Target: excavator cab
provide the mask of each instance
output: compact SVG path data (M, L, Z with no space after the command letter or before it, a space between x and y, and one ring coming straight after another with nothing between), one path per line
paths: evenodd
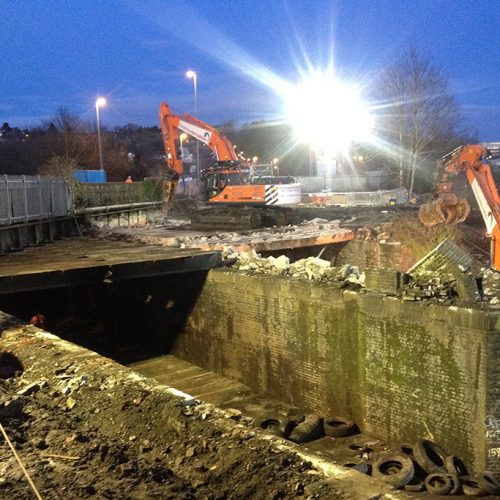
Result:
M221 163L217 163L213 166L203 171L202 178L202 187L204 196L207 201L222 192L226 186L233 186L246 184L247 180L241 170L234 165L229 165L227 166Z

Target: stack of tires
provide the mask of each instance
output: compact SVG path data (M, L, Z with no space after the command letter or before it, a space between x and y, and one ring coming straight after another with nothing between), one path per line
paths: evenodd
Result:
M285 438L297 443L305 443L325 436L338 437L347 437L360 432L354 422L341 417L328 418L328 419L315 415L306 415L294 412L290 412L286 417L278 413L268 413L254 420L254 425L261 428L274 435Z
M394 451L380 454L372 463L371 475L399 488L412 492L426 491L434 495L448 495L463 494L473 496L500 495L500 484L492 474L488 472L474 476L470 476L462 460L457 457L450 455L440 446L430 440L419 440L414 445L402 444Z
M401 444L396 449L378 454L370 453L363 454L367 457L364 461L345 465L390 484L396 488L412 492L426 491L433 495L451 495L462 494L474 496L500 495L500 483L489 471L473 476L469 474L461 459L448 453L440 446L429 440L420 440L413 444ZM254 424L270 433L297 443L305 443L326 436L337 438L349 437L360 432L355 423L342 417L326 418L293 412L285 416L278 413L268 413L255 420ZM350 449L357 449L354 444Z

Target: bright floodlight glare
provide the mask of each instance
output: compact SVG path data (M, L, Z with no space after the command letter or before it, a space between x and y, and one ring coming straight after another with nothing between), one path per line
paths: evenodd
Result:
M103 97L98 97L96 101L96 107L102 107L106 106L107 102L105 98Z
M194 78L196 76L196 72L192 70L188 70L186 73L186 77L189 78Z
M367 108L362 101L359 92L356 88L339 82L331 76L317 74L293 87L286 97L286 104L288 120L294 128L299 140L308 143L311 147L319 152L332 153L344 150L353 142L366 140L370 137L371 123L371 118Z

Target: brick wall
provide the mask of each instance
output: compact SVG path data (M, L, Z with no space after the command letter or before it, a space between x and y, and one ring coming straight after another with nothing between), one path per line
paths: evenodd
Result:
M500 453L500 363L497 359L500 352L499 313L405 301L371 292L361 293L343 291L328 285L294 281L268 276L248 276L232 271L212 270L188 319L185 333L176 339L173 353L207 368L242 381L257 390L265 391L277 398L327 416L351 416L366 433L390 441L414 441L420 437L428 437L442 444L449 452L462 457L476 470L490 469L500 473L500 463L496 453ZM499 422L498 435L486 430L485 417L489 414Z
M335 265L341 265L345 264L356 265L362 269L373 268L380 268L391 269L402 272L406 271L415 263L415 259L408 248L404 246L399 242L393 242L381 243L376 241L352 240L345 245L340 251L334 262Z

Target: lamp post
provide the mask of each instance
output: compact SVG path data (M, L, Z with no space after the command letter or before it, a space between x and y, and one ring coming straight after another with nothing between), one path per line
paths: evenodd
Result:
M185 141L188 137L189 136L185 133L181 133L179 136L180 148L180 154L181 162L185 163L184 162L183 145L183 141ZM183 173L182 176L184 180L184 167L183 169Z
M194 70L190 70L185 73L187 78L193 79L194 91L195 116L198 119L198 108L197 85L197 74ZM196 144L196 153L197 175L199 179L201 171L200 165L199 158L199 142L197 139Z
M100 121L99 108L106 106L106 99L102 97L98 97L100 98L97 98L95 103L97 122L98 145L99 153L100 170L102 171L103 169L103 160L102 149L100 129Z

